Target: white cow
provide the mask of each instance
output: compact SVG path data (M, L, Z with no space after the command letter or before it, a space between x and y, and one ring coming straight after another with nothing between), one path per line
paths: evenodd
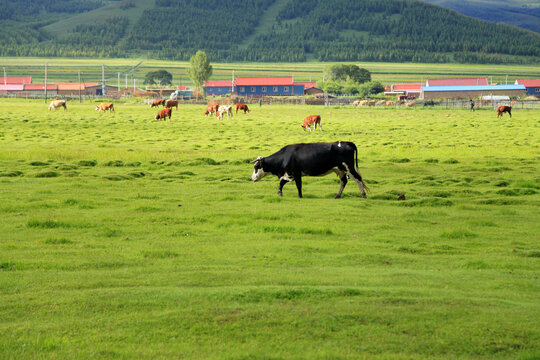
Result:
M218 109L217 116L219 120L223 120L223 114L227 112L228 120L233 117L232 106L233 105L220 105Z
M67 100L53 100L50 104L48 108L49 112L52 109L56 110L61 107L64 107L64 110L67 110L66 104L67 102Z

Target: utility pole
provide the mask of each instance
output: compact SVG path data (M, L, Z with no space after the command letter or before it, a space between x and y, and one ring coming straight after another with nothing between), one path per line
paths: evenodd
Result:
M105 96L106 96L106 91L105 80L104 73L105 69L105 65L106 64L102 63L102 95Z
M231 90L231 96L234 92L234 69L232 72Z
M4 85L7 85L7 79L6 70L5 66L3 67L4 73Z
M508 83L508 75L506 75L506 86Z
M118 96L120 97L120 72L118 72L118 94L119 92Z
M81 96L81 85L80 70L78 72L78 81L79 87L78 85L79 89L79 102L82 103Z
M128 87L128 75L126 72L125 77L125 88L127 91Z
M48 65L46 62L45 67L45 79L44 83L45 81L44 87L45 85L44 93L45 103L47 103L47 69Z

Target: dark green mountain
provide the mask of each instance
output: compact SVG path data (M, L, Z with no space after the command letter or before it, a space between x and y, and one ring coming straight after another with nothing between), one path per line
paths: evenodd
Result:
M152 5L145 0L99 1L75 0L11 0L0 3L0 15L8 11L14 15L0 17L0 56L79 56L104 57L145 56L165 59L186 60L200 49L205 50L212 61L369 61L424 62L503 63L538 63L540 58L540 34L507 25L484 21L461 15L451 10L414 0L157 0ZM23 7L33 9L33 16L28 16Z

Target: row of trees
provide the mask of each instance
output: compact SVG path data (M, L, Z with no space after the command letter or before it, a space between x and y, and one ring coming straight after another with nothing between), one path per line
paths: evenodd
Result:
M23 13L25 0L14 0L10 2L0 2L0 56L122 56L144 52L153 57L164 59L187 60L200 48L213 59L220 61L305 61L312 58L324 61L458 62L481 63L537 63L540 56L540 38L537 34L505 25L486 22L463 16L443 8L412 0L328 0L324 1L302 0L289 1L278 15L276 23L268 30L253 38L253 33L265 12L276 0L156 0L156 7L146 11L127 34L128 18L111 18L100 24L80 26L65 36L56 38L39 29L43 22L32 23L1 19L13 19ZM34 4L41 4L40 11L53 11L61 3L78 11L101 4L101 0L88 1L84 0L35 0L28 5L29 14L38 11ZM235 14L249 14L249 16L235 16ZM5 15L12 9L14 15Z

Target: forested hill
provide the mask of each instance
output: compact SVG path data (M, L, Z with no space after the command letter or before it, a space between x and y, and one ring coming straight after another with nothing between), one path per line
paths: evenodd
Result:
M79 56L104 57L145 56L165 59L186 60L200 49L205 50L212 61L303 61L310 60L333 61L453 62L474 63L538 63L540 58L540 34L506 25L483 21L461 15L451 10L414 0L155 0L155 5L136 17L130 16L130 9L141 5L143 0L94 1L70 0L12 0L0 3L0 14L15 14L0 16L0 56ZM83 13L72 18L79 22L65 33L53 35L43 28L61 17L69 19L72 15L66 10ZM106 6L111 17L84 22L84 14L95 14L94 7ZM25 16L24 8L37 9L34 16Z

